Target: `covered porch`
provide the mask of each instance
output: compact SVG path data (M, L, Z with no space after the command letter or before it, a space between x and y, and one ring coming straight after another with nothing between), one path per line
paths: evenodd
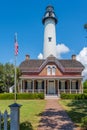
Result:
M79 78L36 78L38 79L34 78L30 79L32 78L27 79L29 78L21 78L20 83L18 90L18 92L22 93L26 92L24 93L40 93L42 92L46 95L58 95L58 96L62 93L83 93L82 79L78 77Z

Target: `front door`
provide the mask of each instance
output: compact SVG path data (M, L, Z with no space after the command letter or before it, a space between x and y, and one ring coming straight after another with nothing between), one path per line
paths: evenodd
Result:
M55 86L54 81L49 81L48 85L47 94L55 94Z

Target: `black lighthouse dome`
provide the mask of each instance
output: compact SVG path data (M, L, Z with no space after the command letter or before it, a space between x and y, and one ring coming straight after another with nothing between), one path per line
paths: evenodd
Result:
M57 25L58 20L56 16L54 11L54 7L50 5L46 7L46 11L42 20L43 25L44 24L46 19L50 19L48 18L54 19L54 20Z

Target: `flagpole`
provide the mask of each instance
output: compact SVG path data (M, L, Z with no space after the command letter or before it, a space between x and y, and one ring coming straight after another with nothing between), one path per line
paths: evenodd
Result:
M16 85L16 54L15 56L15 84L14 82L15 86L15 103L16 101L16 92L17 94Z
M14 99L15 97L14 101L16 102L17 96L16 98L17 90L17 85L16 87L17 83L17 78L16 74L17 76L16 72L17 74L16 63L18 52L18 48L17 37L17 33L15 33L15 40L14 38L15 42L15 58L14 56L15 60L15 75L14 79L15 91L15 95Z

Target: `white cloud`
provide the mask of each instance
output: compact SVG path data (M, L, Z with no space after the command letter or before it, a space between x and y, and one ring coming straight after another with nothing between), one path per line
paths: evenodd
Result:
M67 46L62 43L60 45L59 43L56 47L56 53L58 58L61 58L61 54L69 52L70 50Z
M38 59L43 59L43 54L41 52L38 56Z
M57 58L61 58L61 54L69 52L70 50L67 46L61 43L61 44L56 45L56 52ZM43 59L43 54L41 52L38 56L38 59Z
M84 71L83 71L82 75L86 77L83 78L87 79L87 47L84 47L76 57L76 59L82 63L85 67Z

